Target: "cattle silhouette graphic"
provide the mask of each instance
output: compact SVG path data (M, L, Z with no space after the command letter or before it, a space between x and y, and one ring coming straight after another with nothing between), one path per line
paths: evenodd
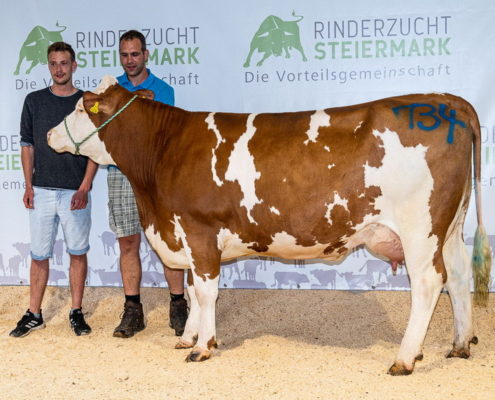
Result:
M388 287L390 289L394 290L398 290L409 289L410 287L410 282L407 274L403 274L391 275L387 275Z
M266 284L263 282L261 282L253 280L237 280L237 279L232 282L232 286L233 288L252 289L266 289Z
M143 271L142 274L141 286L148 286L157 287L161 286L161 284L165 283L164 275L163 272L151 271Z
M342 273L338 273L338 275L344 278L350 290L368 290L372 288L373 281L371 277L367 274L355 274L351 272L346 272Z
M239 268L237 262L232 262L228 264L222 264L221 272L221 276L223 279L232 280L234 273L237 275L237 279L241 280L241 276ZM226 276L228 270L229 271L229 275L228 279Z
M260 264L261 266L263 262L258 259L249 259L244 262L243 269L243 273L245 277L246 280L256 281L256 274L257 268Z
M7 285L19 285L24 283L23 279L19 276L20 268L22 265L22 257L19 255L15 255L9 258L6 265L4 265L3 260L3 256L4 255L0 254L1 267L3 274L0 280L0 284Z
M27 260L29 255L30 257L30 243L26 243L18 242L11 245L18 251L21 258L22 264L22 266L27 268L28 265Z
M359 270L359 272L366 268L366 275L370 278L373 285L374 286L387 281L387 272L391 269L391 265L385 261L379 260L370 259L365 262L363 266Z
M318 280L319 284L320 285L312 284L310 289L320 289L325 288L336 289L336 283L337 271L333 269L325 270L320 269L316 269L309 272Z
M147 254L150 249L149 243L143 231L141 231L140 249L140 252L143 251ZM144 250L141 250L141 248L144 248Z
M21 48L19 54L19 58L17 66L13 75L19 75L21 65L24 60L32 62L25 74L29 74L33 68L39 64L46 65L48 61L47 56L47 50L50 44L63 40L61 33L68 28L64 26L60 26L57 21L56 25L59 30L50 31L44 27L40 26L34 27L28 35Z
M146 259L149 255L149 258L147 270L150 271L152 266L155 271L158 271L158 267L162 266L161 265L161 261L156 253L156 252L151 249L150 249L146 255L141 260L144 265L145 258Z
M0 252L0 270L2 271L2 275L5 276L6 276L6 271L3 261L3 256Z
M60 284L59 280L67 280L67 276L65 272L64 271L50 268L49 271L49 276L48 283L51 285L58 285Z
M19 269L22 264L22 258L19 254L9 258L8 263L8 267L9 275L12 276L18 277L19 275Z
M102 286L122 286L122 283L120 271L109 271L104 268L96 269L89 268L90 272L99 277Z
M259 266L261 269L265 260L261 258L252 258L244 261L242 272L239 275L239 270L237 267L236 271L238 275L238 279L234 279L231 285L235 288L260 289L266 289L266 284L262 282L256 281L256 273ZM242 279L243 276L246 279Z
M278 17L273 15L268 16L261 24L251 41L249 53L243 67L249 67L252 55L256 50L263 55L256 65L261 66L266 59L273 55L276 57L281 56L285 51L285 58L290 58L289 50L294 49L298 50L302 57L303 61L307 61L304 51L301 44L299 28L298 23L304 18L301 16L296 16L294 11L292 14L298 20L292 21L285 21Z
M64 240L62 239L57 239L54 244L53 251L53 257L52 257L54 264L59 265L63 265L62 257L63 257L64 244Z
M104 255L110 256L110 250L114 253L112 254L116 256L115 245L117 241L116 236L113 232L107 231L105 231L98 237L102 239L101 240L103 245L103 251Z
M290 289L296 287L299 289L301 288L301 284L305 283L309 283L308 277L304 274L299 273L295 272L284 272L278 271L274 273L275 284L271 285L272 287L277 286L277 290L278 289L282 288L282 285L288 285Z

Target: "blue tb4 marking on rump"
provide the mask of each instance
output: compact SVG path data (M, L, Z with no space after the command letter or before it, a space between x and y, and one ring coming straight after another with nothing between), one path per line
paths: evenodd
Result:
M467 125L462 121L456 119L456 110L454 109L447 110L447 104L440 104L438 108L430 104L422 103L414 103L406 105L392 108L392 110L397 117L399 114L400 110L404 109L409 110L409 128L414 129L415 125L420 129L427 131L435 130L445 121L449 123L449 128L447 140L448 143L453 143L455 126L458 125L464 129ZM415 118L415 110L418 109L417 115L423 119Z

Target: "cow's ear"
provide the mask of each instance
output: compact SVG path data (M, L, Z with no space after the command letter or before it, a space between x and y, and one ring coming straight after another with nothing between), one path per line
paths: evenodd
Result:
M102 101L102 97L91 92L85 92L83 96L83 100L84 108L87 113L94 114L104 113L108 111L106 105L104 105Z
M138 95L138 96L146 98L152 100L154 99L154 92L150 90L146 89L140 89L136 91L133 93Z

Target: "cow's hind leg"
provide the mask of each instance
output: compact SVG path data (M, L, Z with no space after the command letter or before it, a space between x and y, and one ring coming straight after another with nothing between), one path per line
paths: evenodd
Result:
M436 249L436 238L424 236L428 239L420 239L421 235L410 233L409 237L402 240L411 286L411 312L407 328L396 360L387 373L394 375L408 375L413 372L415 360L422 360L422 346L431 317L436 304L443 284L442 275L436 271L434 264L443 266L443 260L440 254L433 263L434 254Z
M472 309L470 287L470 274L471 270L465 246L462 237L462 225L459 225L454 231L447 241L444 247L444 257L447 274L447 279L446 286L448 290L453 309L454 321L454 339L453 348L446 357L453 357L468 358L470 355L470 343L477 344L477 338L473 336L472 321Z

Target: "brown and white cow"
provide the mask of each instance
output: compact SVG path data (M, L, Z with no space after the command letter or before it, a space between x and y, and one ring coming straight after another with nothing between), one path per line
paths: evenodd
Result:
M395 375L411 373L416 360L422 358L422 345L432 313L442 287L446 286L452 299L455 323L454 346L449 356L468 357L470 344L477 340L473 334L469 283L471 273L462 236L462 228L470 197L472 149L474 145L476 183L480 178L480 135L478 118L471 105L459 97L436 94L394 97L353 106L291 113L243 114L187 111L138 97L119 86L113 77L105 77L96 92L85 92L72 114L48 133L49 143L56 151L80 152L101 164L116 164L129 179L136 195L142 225L150 242L165 264L173 268L190 269L188 292L191 304L189 320L176 348L193 348L186 360L199 361L209 358L216 341L215 312L221 261L247 255L272 256L293 259L318 258L340 260L354 247L363 244L395 265L405 259L411 283L412 306L410 318L398 355L389 372ZM480 264L486 255L485 276L490 256L487 247L476 253ZM477 201L478 224L481 228L480 205Z

